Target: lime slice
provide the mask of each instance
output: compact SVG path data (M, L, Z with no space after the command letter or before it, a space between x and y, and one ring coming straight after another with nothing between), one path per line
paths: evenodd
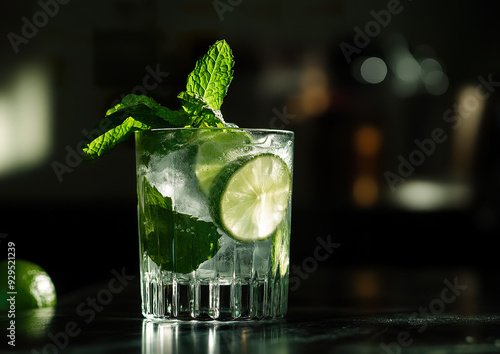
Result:
M268 153L255 156L243 156L230 163L222 169L214 180L212 189L209 198L211 215L217 225L230 236L238 241L249 242L266 239L271 236L286 214L289 199L291 184L290 172L285 162L278 156Z
M57 301L55 287L49 275L39 266L26 260L16 259L14 269L14 262L5 260L0 263L0 309L7 310L10 304L6 301L8 296L6 292L15 292L15 307L17 310L38 308L55 306ZM12 287L8 287L8 279L12 279L16 282L11 283ZM9 275L8 268L12 271Z
M289 249L290 237L289 222L284 221L277 229L273 234L273 238L272 242L273 244L271 260L271 264L272 274L283 276L285 275L289 268ZM277 274L278 266L279 268L279 274Z
M199 186L203 193L208 196L214 179L222 168L232 159L242 153L238 151L244 149L246 145L250 144L251 140L248 134L242 131L232 131L216 129L207 129L199 139L203 140L198 149L195 164L195 172Z

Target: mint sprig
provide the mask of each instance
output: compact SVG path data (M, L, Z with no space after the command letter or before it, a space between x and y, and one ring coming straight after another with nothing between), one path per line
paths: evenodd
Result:
M157 103L153 98L143 95L130 94L124 97L121 102L108 110L104 119L107 119L108 130L87 144L82 149L83 157L90 159L95 159L110 151L117 145L127 139L133 132L158 128L187 127L226 127L220 109L228 88L232 80L234 61L231 49L225 40L220 40L211 46L206 54L199 58L193 71L188 75L186 89L177 96L181 104L181 110L172 110Z

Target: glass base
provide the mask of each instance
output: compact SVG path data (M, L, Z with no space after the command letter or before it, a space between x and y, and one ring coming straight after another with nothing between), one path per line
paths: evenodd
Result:
M163 281L156 279L149 279L147 275L142 278L141 288L142 296L142 313L147 319L164 320L192 320L207 321L256 320L280 318L286 315L288 299L288 276L278 277L273 281L265 280L258 280L246 282L205 282L170 279Z

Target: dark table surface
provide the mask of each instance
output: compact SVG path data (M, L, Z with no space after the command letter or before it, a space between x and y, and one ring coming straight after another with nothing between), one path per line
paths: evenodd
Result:
M500 353L500 313L495 305L497 287L491 286L490 278L477 271L461 268L416 270L352 269L319 270L296 291L291 291L289 312L285 319L259 322L154 322L143 319L140 308L138 276L128 281L120 292L110 293L109 282L104 281L61 296L56 308L17 311L15 321L15 347L8 344L9 319L3 314L1 322L2 334L1 352L40 353L285 353ZM335 282L320 281L327 277Z

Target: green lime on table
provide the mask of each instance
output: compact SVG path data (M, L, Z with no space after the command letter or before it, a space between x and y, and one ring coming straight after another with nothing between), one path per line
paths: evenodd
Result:
M55 306L57 301L55 287L49 275L40 266L25 260L15 259L15 272L8 273L9 269L13 270L13 262L5 260L0 263L0 310L9 310L12 302L6 301L13 296L15 299L15 311L20 310ZM15 280L15 283L9 283L8 280Z
M209 198L210 202L210 212L214 222L232 238L239 241L248 242L263 240L271 236L285 216L289 199L291 183L290 172L287 165L279 156L268 153L255 156L243 156L224 166L214 180Z

